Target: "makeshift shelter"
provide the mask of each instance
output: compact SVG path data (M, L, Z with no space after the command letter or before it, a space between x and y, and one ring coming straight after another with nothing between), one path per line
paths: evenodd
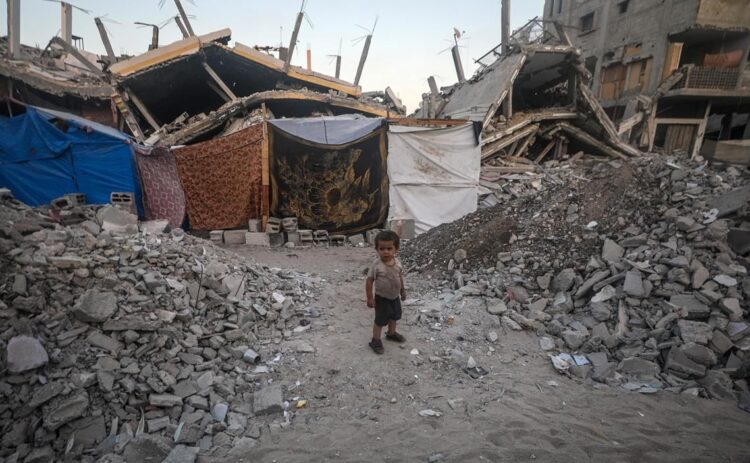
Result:
M10 188L16 198L32 206L48 204L54 199L70 193L83 193L89 204L109 204L111 192L134 192L138 211L142 213L140 188L134 164L134 146L128 137L115 129L69 114L26 105L24 113L11 117L0 117L0 186Z
M264 130L262 122L227 136L173 150L182 187L184 189L190 226L195 229L206 230L246 227L249 219L258 219L262 217L264 200L263 189L263 160Z
M414 219L416 234L423 233L441 224L454 221L477 210L478 189L480 170L481 147L473 123L467 122L460 125L436 128L403 126L392 123L389 127L388 138L388 169L390 206L389 211L389 220Z
M271 195L270 213L277 217L298 217L300 229L323 229L333 232L355 233L375 227L385 222L388 206L388 182L386 160L387 155L385 119L352 116L294 119L278 119L269 121L269 160Z
M185 195L180 181L174 154L171 150L161 147L139 147L136 151L136 163L143 192L144 215L147 220L165 219L169 221L171 228L182 228L186 213L186 204Z

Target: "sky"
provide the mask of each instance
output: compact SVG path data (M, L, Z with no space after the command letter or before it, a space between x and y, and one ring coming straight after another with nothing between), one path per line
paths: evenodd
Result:
M422 94L428 91L427 77L434 74L439 86L451 85L457 80L450 52L454 27L465 32L459 43L465 74L468 78L477 68L473 61L501 42L499 0L307 0L305 8L309 22L303 22L292 64L305 66L308 45L312 50L312 67L314 71L335 75L335 60L327 55L336 55L341 44L342 60L341 79L353 82L365 36L378 18L371 46L360 83L364 91L382 91L389 85L408 107L409 113L418 107ZM232 40L249 46L288 45L301 0L181 0L188 13L196 17L191 20L195 34L203 34L229 27L232 31ZM72 4L91 13L74 10L73 34L83 37L86 50L102 54L104 50L93 17L103 16L115 53L139 54L146 51L151 39L151 28L140 28L132 22L160 23L178 14L173 0L166 0L160 8L160 0L71 0ZM60 33L60 4L47 0L21 0L21 42L27 45L44 47L52 36ZM544 0L513 0L511 10L511 29L518 28L534 17L542 15ZM160 45L181 39L178 27L172 22L160 31ZM7 35L7 8L0 8L0 34Z

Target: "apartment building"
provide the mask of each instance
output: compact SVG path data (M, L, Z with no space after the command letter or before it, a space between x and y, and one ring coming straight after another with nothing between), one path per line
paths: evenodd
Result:
M629 131L640 124L638 138L629 140L646 148L668 152L681 150L719 160L750 163L750 69L748 65L750 50L750 0L545 0L544 20L562 24L575 45L582 50L586 65L593 75L591 87L612 119L621 124L623 136L630 137Z

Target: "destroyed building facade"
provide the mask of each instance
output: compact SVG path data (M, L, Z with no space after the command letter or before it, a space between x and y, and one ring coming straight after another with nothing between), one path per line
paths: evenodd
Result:
M750 72L747 67L750 44L750 9L746 0L703 0L675 1L623 0L614 2L606 0L545 0L544 17L548 30L554 30L553 23L562 24L576 46L581 49L587 67L593 74L591 88L609 115L619 123L619 132L627 140L648 149L669 152L677 150L725 161L748 162L747 149L750 145L749 105L741 99L750 97Z

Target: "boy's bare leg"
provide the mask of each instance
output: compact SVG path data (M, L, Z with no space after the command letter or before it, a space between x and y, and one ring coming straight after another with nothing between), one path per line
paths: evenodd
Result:
M375 323L373 326L373 340L380 340L381 338L382 328L384 327L379 326ZM390 323L389 326L390 328Z
M396 333L396 328L397 322L394 320L389 320L388 326L388 330L387 332L388 334L392 334Z

